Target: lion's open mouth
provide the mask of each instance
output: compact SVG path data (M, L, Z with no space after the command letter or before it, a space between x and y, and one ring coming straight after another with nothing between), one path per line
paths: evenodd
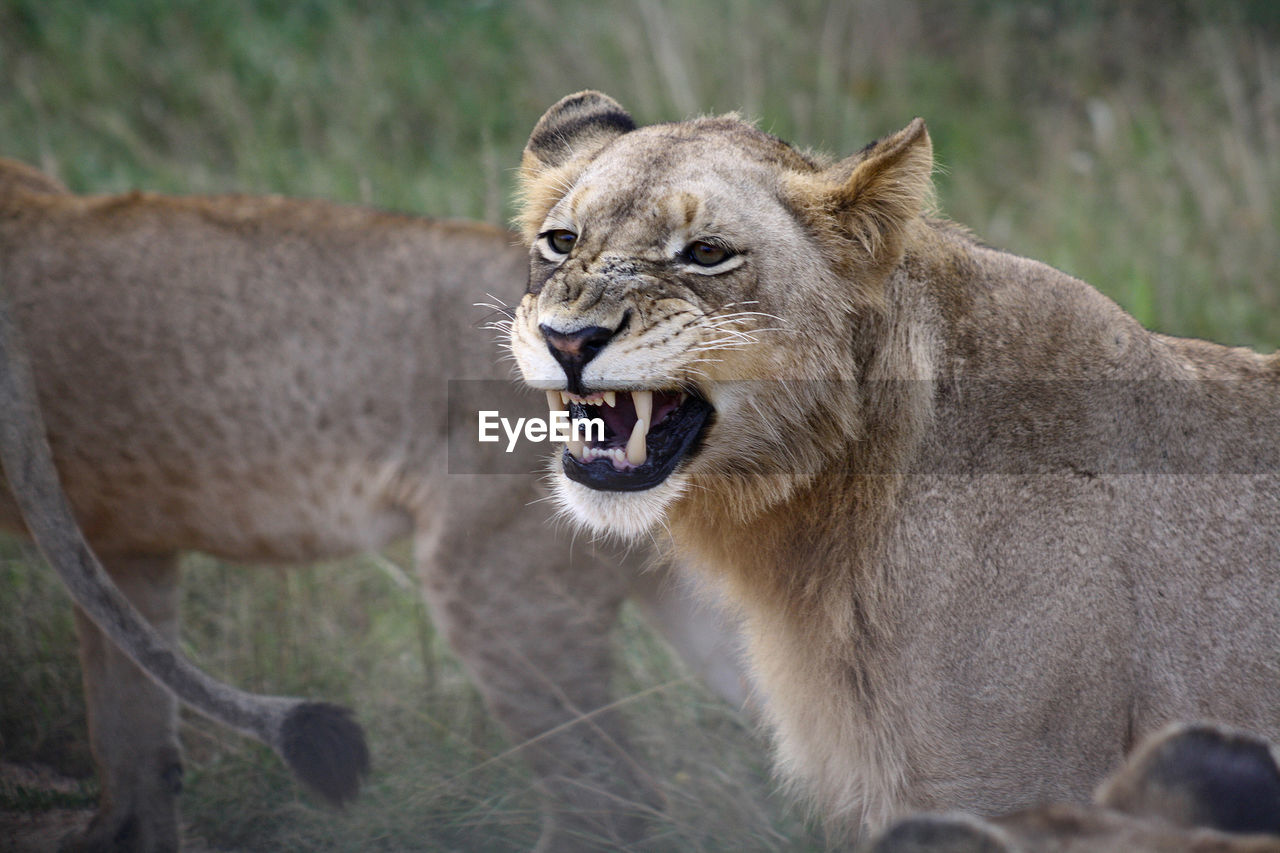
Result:
M603 437L598 430L585 430L570 438L561 457L566 476L593 489L615 491L637 491L651 488L666 480L681 460L694 455L713 408L698 396L680 391L641 391L605 391L583 397L560 391L549 391L546 396L552 412L568 410L571 421L599 419L603 424Z

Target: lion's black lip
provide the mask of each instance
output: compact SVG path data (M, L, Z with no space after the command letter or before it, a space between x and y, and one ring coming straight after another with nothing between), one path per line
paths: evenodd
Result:
M690 394L679 406L661 421L650 428L647 438L648 453L645 463L630 470L617 470L608 458L599 458L586 462L579 461L566 448L561 455L564 472L567 477L590 488L603 491L642 491L655 487L667 479L680 463L696 454L714 413L713 407L700 397Z

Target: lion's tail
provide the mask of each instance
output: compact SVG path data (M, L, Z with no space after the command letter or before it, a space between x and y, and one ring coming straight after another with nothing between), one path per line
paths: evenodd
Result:
M37 400L32 371L21 344L4 286L0 280L0 461L31 536L67 587L74 601L121 650L181 701L210 718L266 743L287 763L299 780L336 805L354 798L369 767L369 756L363 732L347 708L331 704L247 693L213 679L167 643L119 591L83 537L57 476Z

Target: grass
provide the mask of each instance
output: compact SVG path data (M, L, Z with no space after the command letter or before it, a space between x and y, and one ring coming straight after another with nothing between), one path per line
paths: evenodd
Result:
M264 749L192 714L184 715L183 734L187 763L183 808L190 840L221 850L526 850L537 840L540 817L530 778L516 751L484 713L478 695L424 622L419 599L374 557L336 562L297 571L262 568L252 572L195 554L185 561L184 647L201 666L248 689L322 697L352 705L368 731L376 773L355 805L335 813L299 790L277 759ZM742 719L689 677L632 613L626 613L616 642L622 665L616 688L631 723L637 749L658 775L671 806L657 850L804 849L818 837L786 803L772 796L765 749ZM73 774L88 772L68 603L53 573L41 569L29 546L6 540L3 562L5 589L20 593L0 598L0 640L10 653L0 665L3 708L4 760L17 763L54 764ZM87 803L87 796L0 785L0 809L31 812ZM359 607L332 608L333 601L360 602Z
M604 88L646 122L735 109L800 145L846 154L922 114L935 137L940 208L991 244L1047 261L1100 287L1151 328L1271 350L1280 339L1280 18L1273 4L1067 2L767 2L751 0L609 4L570 0L357 3L352 0L249 2L9 0L0 6L0 153L34 163L80 191L272 192L370 203L390 208L503 222L509 217L513 170L529 128L556 98L582 87ZM421 603L370 557L298 572L247 571L193 555L187 563L185 644L204 665L244 687L354 700L371 735L378 772L361 803L344 813L327 812L299 793L265 752L193 718L183 728L190 759L185 811L192 835L219 849L513 849L536 839L537 818L528 775L423 615ZM821 848L821 836L770 792L765 751L743 720L691 681L630 612L616 640L624 665L618 680L640 748L660 774L672 804L666 843L674 850ZM6 541L0 554L0 749L6 761L49 763L78 778L90 770L66 598L25 546ZM0 791L6 807L40 808L38 795Z

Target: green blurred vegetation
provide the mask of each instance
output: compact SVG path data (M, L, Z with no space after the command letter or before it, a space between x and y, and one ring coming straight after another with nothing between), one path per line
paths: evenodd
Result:
M0 152L45 169L79 191L268 192L362 202L402 210L503 222L510 216L512 172L527 133L544 109L565 93L592 86L618 97L642 123L734 109L800 145L846 154L922 115L929 122L938 155L939 209L993 245L1046 261L1098 285L1153 329L1272 350L1280 340L1280 8L1272 2L1124 2L1120 0L816 2L638 0L627 4L570 0L408 2L165 0L0 0ZM365 799L346 813L325 812L296 791L274 759L195 719L187 725L189 833L220 849L504 849L530 845L538 829L529 779L424 618L418 601L367 560L290 573L248 572L192 557L188 569L186 642L204 665L249 688L353 698L371 732L378 772ZM765 753L738 717L684 679L678 667L629 614L618 645L627 662L619 687L630 697L639 743L670 786L672 849L791 849L820 842L768 789ZM49 762L74 775L88 771L69 614L55 582L32 568L30 552L15 544L0 554L0 742L5 760Z
M318 697L352 706L368 732L374 770L358 801L341 812L329 809L302 791L273 753L189 712L182 725L186 769L182 804L188 845L196 851L528 850L537 841L541 817L531 778L514 747L485 713L478 694L428 623L406 572L408 553L394 548L389 557L374 555L289 571L264 566L252 571L193 554L184 563L183 648L199 665L247 690ZM637 756L652 768L668 800L668 815L649 850L819 850L819 834L773 790L766 747L744 720L695 681L628 609L615 640L621 664L614 688L630 720ZM0 780L0 850L5 848L5 813L36 814L55 808L87 807L96 799L79 687L69 599L52 572L41 567L33 547L0 538L0 759L26 766L49 766L84 781L70 793Z
M929 121L942 169L938 177L942 210L994 244L1048 261L1097 284L1151 327L1270 348L1280 337L1275 228L1280 147L1276 45L1280 14L1270 2L1121 2L1117 0L852 2L551 2L258 2L8 0L0 6L0 135L4 153L41 165L81 192L142 187L171 192L249 190L362 201L397 209L501 221L508 217L512 170L528 129L555 98L581 87L603 88L647 122L736 109L795 143L845 154L921 115Z
M647 122L736 109L796 143L844 154L922 114L936 139L941 209L991 243L1053 263L1100 286L1150 327L1271 348L1280 337L1275 228L1280 148L1276 44L1280 15L1269 2L1017 2L769 3L752 0L671 3L499 2L259 2L8 0L0 9L0 77L10 88L0 102L3 152L41 165L81 192L143 187L170 192L249 190L362 201L390 208L501 221L509 215L511 172L526 134L543 109L561 95L582 87L603 88Z

